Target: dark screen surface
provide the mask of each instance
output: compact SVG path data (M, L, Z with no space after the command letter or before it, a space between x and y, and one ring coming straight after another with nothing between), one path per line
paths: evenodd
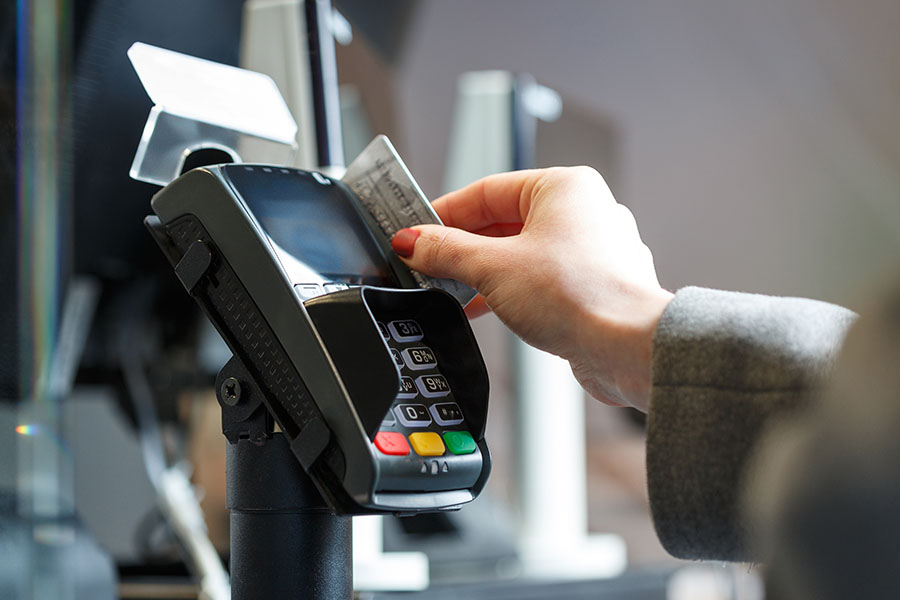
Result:
M307 283L338 282L393 287L398 285L385 258L345 190L323 177L318 178L305 172L288 169L234 165L223 168L226 176L269 237L284 268L294 284Z
M95 275L107 280L121 281L131 277L146 277L150 270L156 278L172 277L165 262L159 260L159 250L143 227L151 196L160 188L130 178L129 171L153 102L149 98L125 52L137 41L236 67L239 60L243 0L153 0L72 0L74 14L75 60L71 83L73 163L71 168L74 189L73 224L75 273ZM165 300L181 311L193 310L193 301L188 297Z
M0 400L20 398L20 379L26 348L20 348L19 275L19 236L24 233L18 230L17 188L16 184L18 123L17 118L17 44L18 40L16 2L0 3L0 273L4 274L4 285L0 286Z

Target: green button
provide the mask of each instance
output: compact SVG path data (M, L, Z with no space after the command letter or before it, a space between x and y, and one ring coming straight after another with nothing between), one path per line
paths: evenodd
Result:
M466 431L451 431L443 434L443 438L446 445L450 452L457 455L468 454L473 453L476 448L476 444L470 433Z

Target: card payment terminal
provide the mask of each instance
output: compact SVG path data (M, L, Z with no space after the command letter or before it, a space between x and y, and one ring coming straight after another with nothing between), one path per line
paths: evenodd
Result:
M241 369L220 375L220 393L241 407L241 386L258 390L268 421L254 431L224 431L230 440L269 436L272 418L288 440L291 450L333 509L341 515L374 512L414 513L458 508L478 496L490 472L490 458L484 436L489 384L484 363L459 302L441 289L420 289L354 193L343 183L319 173L265 165L230 164L196 169L181 176L155 195L147 225L184 284L228 344Z

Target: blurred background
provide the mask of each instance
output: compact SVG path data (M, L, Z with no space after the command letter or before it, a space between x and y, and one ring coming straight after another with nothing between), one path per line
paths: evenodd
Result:
M350 47L339 47L340 77L364 90L383 87L385 99L372 99L371 117L376 130L388 132L428 196L444 193L459 77L465 72L496 68L526 73L560 93L563 109L557 122L537 122L536 166L589 164L603 173L618 200L633 210L644 240L653 252L661 284L673 290L688 285L817 298L858 308L879 284L894 274L900 245L900 89L900 4L886 0L868 0L852 4L829 0L733 2L564 2L463 0L455 2L411 2L412 15L402 37L392 34L381 41L355 38ZM625 533L632 562L666 560L646 518L642 482L639 435L619 423L625 415L587 400L587 450L591 529ZM506 486L501 443L515 436L514 419L506 417L508 394L502 327L489 316L474 323L493 375L492 439L499 463L490 486Z
M672 289L690 284L777 294L805 295L853 304L861 291L892 268L898 245L900 128L897 110L900 87L900 44L894 34L900 7L887 0L866 0L852 5L834 0L807 0L709 3L687 0L676 2L463 2L414 2L413 22L390 70L394 103L392 136L428 195L440 193L457 76L466 71L498 68L527 73L561 93L565 114L576 122L577 145L587 145L585 130L608 131L612 141L596 140L597 147L613 146L609 164L595 164L607 177L618 199L634 210L644 238L654 254L662 283ZM539 147L543 161L567 164L601 161L598 150L587 156L571 156L564 135L552 149Z
M633 211L664 286L673 290L688 285L818 298L861 310L872 293L894 274L900 245L900 5L894 0L797 0L632 2L504 0L334 0L344 157L349 163L377 132L387 134L430 199L489 172L519 167L588 164L603 173L618 200ZM21 514L23 502L38 512L78 514L78 529L113 570L120 597L162 597L125 583L190 578L144 473L138 414L129 398L143 393L154 399L167 455L189 462L216 549L227 557L227 515L224 511L223 441L210 379L228 357L172 276L140 223L155 187L130 180L127 173L151 104L123 53L133 41L143 41L227 64L240 64L242 2L81 2L63 8L53 30L39 30L39 2L3 2L2 39L2 264L0 351L4 407L0 419L0 507ZM668 556L655 538L646 501L642 419L569 391L567 426L574 426L574 490L584 501L560 500L563 515L584 510L584 537L605 540L596 573L554 574L552 582L581 581L563 592L533 584L534 596L745 599L763 597L756 574L745 566L685 565ZM384 549L427 553L433 586L481 585L488 597L532 597L494 587L529 576L520 539L535 508L522 495L545 475L523 456L521 349L494 317L472 322L492 378L491 411L488 428L495 468L483 498L451 524L384 521ZM47 342L62 322L83 322L83 356L71 370L72 388L42 405L31 393ZM449 541L471 549L473 532L489 521L498 537L479 568L440 551ZM23 407L36 405L53 426L49 451L22 445ZM64 500L47 509L23 491L42 479L25 477L34 464L43 465ZM138 332L143 375L136 379L122 355L121 331ZM56 48L55 71L28 72L25 48ZM57 102L39 106L22 86L57 86ZM68 321L62 318L74 280L83 300ZM30 194L52 196L54 220L47 220ZM32 154L22 143L30 126L42 141ZM25 234L29 218L45 223L43 237ZM49 270L56 275L23 291L22 282ZM48 178L57 183L51 189L25 185ZM556 398L546 398L546 411L553 412Z

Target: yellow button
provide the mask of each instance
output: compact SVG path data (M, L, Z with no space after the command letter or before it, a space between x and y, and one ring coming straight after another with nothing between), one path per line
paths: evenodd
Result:
M421 456L439 456L443 454L445 449L442 439L436 432L417 432L409 435L409 441L416 453Z

